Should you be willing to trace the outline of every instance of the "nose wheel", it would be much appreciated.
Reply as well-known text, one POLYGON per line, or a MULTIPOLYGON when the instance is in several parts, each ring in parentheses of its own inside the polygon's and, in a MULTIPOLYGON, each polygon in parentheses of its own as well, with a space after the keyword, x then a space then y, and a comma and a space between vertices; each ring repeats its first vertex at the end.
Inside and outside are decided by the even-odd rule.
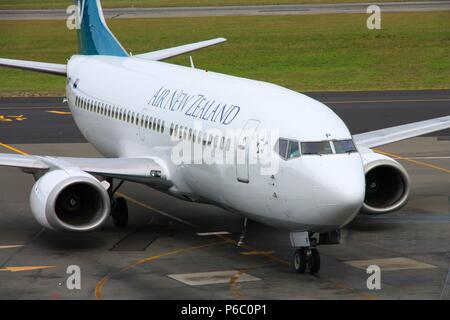
POLYGON ((297 248, 293 256, 293 265, 296 272, 300 273, 304 273, 308 269, 309 273, 315 274, 319 272, 320 268, 320 256, 319 252, 315 246, 317 242, 312 236, 314 234, 306 231, 294 231, 290 233, 291 245, 295 248, 297 248))
POLYGON ((319 252, 316 248, 304 247, 296 250, 294 254, 293 261, 293 265, 296 272, 301 273, 305 273, 306 269, 313 274, 318 273, 320 269, 320 256, 319 252))

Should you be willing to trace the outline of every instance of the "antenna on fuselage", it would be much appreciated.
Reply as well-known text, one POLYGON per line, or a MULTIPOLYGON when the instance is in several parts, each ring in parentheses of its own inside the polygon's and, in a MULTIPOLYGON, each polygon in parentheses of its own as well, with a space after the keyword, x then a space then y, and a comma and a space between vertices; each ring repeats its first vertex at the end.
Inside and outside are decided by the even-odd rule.
POLYGON ((196 69, 195 68, 194 62, 192 56, 189 56, 190 60, 191 69, 192 68, 196 69))

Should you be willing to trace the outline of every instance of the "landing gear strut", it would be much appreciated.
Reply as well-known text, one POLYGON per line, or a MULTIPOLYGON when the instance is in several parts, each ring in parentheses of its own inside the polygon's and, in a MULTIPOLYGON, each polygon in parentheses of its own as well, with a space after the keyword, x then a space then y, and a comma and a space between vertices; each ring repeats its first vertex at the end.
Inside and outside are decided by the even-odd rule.
POLYGON ((123 180, 118 184, 116 188, 113 188, 113 179, 107 179, 108 183, 112 186, 109 189, 109 194, 111 201, 111 216, 113 220, 114 225, 118 228, 125 228, 128 224, 128 208, 127 203, 125 198, 121 197, 114 197, 114 195, 117 191, 122 185, 124 181, 123 180))
POLYGON ((291 232, 291 243, 293 247, 297 248, 294 254, 293 259, 293 265, 296 272, 301 273, 305 273, 306 269, 313 274, 318 273, 320 269, 320 255, 318 250, 314 247, 316 243, 315 239, 312 239, 310 234, 307 232, 291 232))
POLYGON ((113 219, 114 225, 118 228, 125 228, 128 224, 128 208, 127 204, 126 199, 125 199, 121 197, 114 197, 111 202, 111 216, 113 219))
POLYGON ((244 245, 245 241, 245 239, 247 232, 247 228, 248 220, 245 216, 243 219, 243 223, 242 232, 239 240, 237 244, 237 246, 241 246, 244 245))

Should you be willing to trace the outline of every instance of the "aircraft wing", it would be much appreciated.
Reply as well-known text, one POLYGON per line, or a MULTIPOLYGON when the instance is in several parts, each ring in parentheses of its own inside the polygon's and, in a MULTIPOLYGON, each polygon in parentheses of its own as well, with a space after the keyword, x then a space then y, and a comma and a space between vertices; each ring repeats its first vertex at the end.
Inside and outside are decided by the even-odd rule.
POLYGON ((191 52, 208 47, 227 41, 225 38, 218 38, 195 43, 180 46, 142 54, 134 55, 134 57, 155 61, 159 61, 178 56, 186 53, 191 52))
POLYGON ((167 179, 167 174, 164 169, 155 159, 149 158, 80 158, 58 157, 48 157, 28 155, 4 154, 0 154, 0 166, 21 168, 24 172, 35 174, 57 169, 77 169, 91 174, 108 178, 114 178, 141 183, 157 187, 168 187, 172 184, 167 179))
POLYGON ((402 140, 450 128, 450 116, 447 116, 438 118, 407 124, 388 128, 354 135, 354 140, 358 147, 372 148, 402 140))
POLYGON ((12 67, 13 68, 29 70, 58 75, 66 75, 66 65, 62 64, 46 63, 42 62, 28 61, 23 60, 3 59, 0 58, 0 66, 12 67))
MULTIPOLYGON (((226 38, 217 38, 209 40, 180 46, 137 55, 133 57, 156 61, 159 61, 174 57, 218 44, 226 41, 226 38)), ((20 69, 35 71, 39 72, 65 76, 67 73, 67 69, 66 65, 22 60, 4 59, 0 58, 0 66, 2 66, 20 69)))

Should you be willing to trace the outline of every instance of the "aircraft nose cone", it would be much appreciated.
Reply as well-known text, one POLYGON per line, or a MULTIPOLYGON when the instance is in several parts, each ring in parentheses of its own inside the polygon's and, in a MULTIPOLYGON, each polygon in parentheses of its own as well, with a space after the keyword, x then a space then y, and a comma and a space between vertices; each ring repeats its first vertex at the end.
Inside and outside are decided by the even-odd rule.
POLYGON ((325 225, 330 225, 338 227, 342 227, 351 221, 358 212, 363 203, 365 195, 365 178, 362 164, 358 156, 355 154, 342 159, 334 159, 328 163, 324 164, 316 174, 314 189, 318 215, 325 225))

